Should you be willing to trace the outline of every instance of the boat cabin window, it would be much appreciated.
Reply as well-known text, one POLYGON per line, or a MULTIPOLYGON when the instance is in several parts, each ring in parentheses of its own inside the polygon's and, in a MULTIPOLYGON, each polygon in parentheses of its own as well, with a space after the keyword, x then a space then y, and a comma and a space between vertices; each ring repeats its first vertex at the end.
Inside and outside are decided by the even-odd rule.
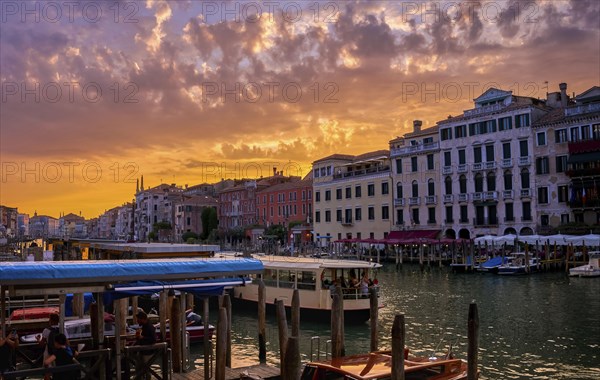
POLYGON ((297 289, 302 290, 316 290, 316 272, 310 271, 298 271, 297 274, 297 289))
POLYGON ((277 271, 272 269, 264 269, 263 275, 263 281, 265 285, 266 286, 277 287, 277 271))
POLYGON ((294 288, 296 280, 296 271, 294 270, 278 270, 279 286, 281 288, 294 288))

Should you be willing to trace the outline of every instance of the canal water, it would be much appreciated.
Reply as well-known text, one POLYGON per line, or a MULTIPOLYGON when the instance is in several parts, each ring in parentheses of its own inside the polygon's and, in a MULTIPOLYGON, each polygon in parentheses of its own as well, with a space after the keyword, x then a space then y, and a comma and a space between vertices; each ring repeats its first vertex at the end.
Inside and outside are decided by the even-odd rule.
MULTIPOLYGON (((394 317, 398 313, 405 313, 407 345, 413 353, 421 355, 445 354, 451 343, 456 357, 466 358, 467 340, 467 316, 470 302, 477 301, 480 321, 480 367, 482 379, 600 379, 600 279, 569 278, 563 273, 540 273, 527 276, 506 277, 490 274, 454 274, 446 268, 435 268, 422 273, 417 265, 405 265, 402 271, 397 272, 393 265, 387 265, 378 273, 381 287, 380 302, 385 306, 380 311, 379 325, 380 349, 391 349, 391 329, 394 317)), ((234 302, 232 336, 233 359, 235 366, 249 365, 258 362, 257 317, 247 310, 236 310, 234 302)), ((330 333, 329 321, 306 321, 301 319, 301 337, 300 342, 303 362, 310 359, 312 337, 320 336, 320 352, 323 359, 330 333)), ((369 351, 369 323, 345 326, 346 354, 364 353, 369 351)), ((267 317, 268 362, 278 366, 277 324, 274 316, 267 317)), ((196 364, 201 365, 202 345, 191 348, 196 364)), ((313 360, 317 353, 317 341, 313 340, 313 360)))

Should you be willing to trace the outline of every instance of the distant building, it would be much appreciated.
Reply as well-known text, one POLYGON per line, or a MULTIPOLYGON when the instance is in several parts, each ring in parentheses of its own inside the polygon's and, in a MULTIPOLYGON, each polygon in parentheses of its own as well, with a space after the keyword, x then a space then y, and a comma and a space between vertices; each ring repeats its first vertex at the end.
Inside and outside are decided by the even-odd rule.
POLYGON ((356 156, 339 154, 335 154, 315 161, 312 166, 313 180, 314 224, 315 239, 322 247, 333 240, 352 238, 357 239, 381 239, 386 238, 391 229, 392 221, 392 197, 389 150, 380 150, 356 156))
POLYGON ((134 211, 132 203, 126 203, 116 209, 116 216, 114 234, 113 238, 121 240, 129 240, 133 239, 134 217, 134 211))
POLYGON ((187 196, 200 196, 215 197, 216 195, 215 186, 207 183, 195 185, 187 187, 183 190, 183 194, 187 196))
POLYGON ((203 232, 202 214, 206 208, 215 208, 215 213, 219 202, 211 196, 205 195, 186 196, 182 195, 180 199, 174 201, 175 209, 174 225, 176 241, 182 241, 182 235, 187 232, 192 232, 200 236, 203 232))
POLYGON ((0 205, 0 234, 4 234, 9 236, 13 236, 17 234, 18 230, 17 218, 18 214, 18 209, 15 207, 9 207, 0 205))
POLYGON ((34 238, 55 238, 60 237, 59 219, 53 217, 45 215, 37 215, 37 211, 30 219, 29 229, 30 236, 34 238))
POLYGON ((30 235, 29 229, 29 225, 30 221, 29 214, 23 213, 19 213, 17 217, 17 236, 21 237, 25 237, 30 235))
POLYGON ((141 182, 141 187, 136 193, 135 198, 136 204, 134 222, 134 239, 137 241, 147 241, 150 233, 157 233, 160 241, 170 242, 175 241, 175 234, 174 223, 175 211, 174 202, 179 199, 183 193, 183 189, 173 184, 162 184, 149 189, 144 189, 143 176, 141 182), (156 228, 159 224, 166 228, 156 228))
POLYGON ((61 216, 59 219, 59 234, 63 239, 76 238, 84 238, 86 235, 86 228, 85 219, 81 216, 71 213, 61 216))

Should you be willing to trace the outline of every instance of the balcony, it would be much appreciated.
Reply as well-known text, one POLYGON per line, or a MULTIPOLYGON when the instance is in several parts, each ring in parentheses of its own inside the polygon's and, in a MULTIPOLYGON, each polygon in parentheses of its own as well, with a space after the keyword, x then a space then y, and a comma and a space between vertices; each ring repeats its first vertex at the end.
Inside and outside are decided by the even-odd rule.
POLYGON ((519 157, 518 165, 521 166, 530 166, 531 164, 531 158, 529 157, 519 157))
POLYGON ((507 223, 513 223, 515 222, 515 218, 513 217, 504 217, 504 222, 507 223))
POLYGON ((405 205, 405 201, 404 198, 395 198, 394 201, 394 206, 403 206, 405 205))
POLYGON ((490 201, 497 201, 498 195, 499 194, 495 191, 489 191, 484 193, 484 199, 490 201))
POLYGON ((496 169, 496 162, 494 161, 488 161, 487 163, 486 161, 484 165, 486 170, 491 170, 496 169))
POLYGON ((572 178, 575 177, 587 177, 600 176, 600 168, 587 168, 583 169, 574 169, 568 170, 564 173, 568 176, 572 178))
POLYGON ((344 226, 353 226, 353 223, 352 218, 346 218, 343 220, 339 222, 344 226))
POLYGON ((468 218, 462 218, 459 221, 459 223, 464 224, 470 223, 469 222, 468 218))
POLYGON ((488 218, 473 218, 473 225, 475 226, 482 227, 493 226, 497 226, 498 224, 498 218, 486 217, 488 218))
POLYGON ((512 190, 504 190, 503 193, 503 199, 513 199, 514 197, 514 191, 512 190))
POLYGON ((409 198, 409 205, 411 206, 420 205, 420 197, 413 197, 409 198))
POLYGON ((520 197, 523 198, 531 198, 531 189, 521 189, 520 193, 520 197))
POLYGON ((396 222, 395 224, 399 226, 402 226, 406 223, 402 220, 400 221, 396 221, 396 222))
POLYGON ((499 103, 497 104, 489 105, 476 108, 464 111, 464 115, 465 117, 469 117, 495 111, 501 110, 501 109, 507 107, 503 104, 499 103))
POLYGON ((452 174, 452 166, 444 166, 442 169, 442 173, 443 175, 447 175, 452 174))
POLYGON ((333 177, 334 180, 340 180, 344 179, 357 177, 369 175, 380 173, 390 172, 390 165, 382 165, 380 166, 372 167, 364 169, 350 171, 344 172, 339 172, 334 174, 333 177))
POLYGON ((453 195, 449 194, 447 194, 443 196, 443 202, 446 203, 452 203, 453 201, 453 195))
POLYGON ((600 111, 600 103, 592 103, 590 104, 580 105, 578 106, 566 108, 564 111, 566 117, 572 116, 600 111))
POLYGON ((512 158, 506 158, 502 160, 501 165, 502 168, 509 168, 513 166, 512 158))
POLYGON ((391 149, 390 154, 392 156, 396 156, 413 154, 437 150, 439 149, 439 142, 434 142, 432 143, 411 145, 404 147, 391 149))
POLYGON ((472 193, 472 199, 474 202, 478 201, 482 201, 484 193, 482 192, 474 192, 476 193, 472 193))
POLYGON ((468 194, 466 193, 460 193, 462 194, 458 194, 458 201, 461 202, 468 202, 468 194))
POLYGON ((532 216, 530 215, 528 216, 523 216, 521 219, 522 222, 531 222, 532 220, 532 216))
POLYGON ((429 205, 438 203, 437 202, 437 196, 434 195, 430 196, 426 196, 425 199, 425 204, 429 205))
POLYGON ((484 170, 484 163, 480 162, 476 163, 475 162, 472 166, 472 170, 475 171, 479 171, 484 170))
POLYGON ((459 164, 457 167, 457 173, 466 173, 468 171, 468 167, 467 164, 459 164))

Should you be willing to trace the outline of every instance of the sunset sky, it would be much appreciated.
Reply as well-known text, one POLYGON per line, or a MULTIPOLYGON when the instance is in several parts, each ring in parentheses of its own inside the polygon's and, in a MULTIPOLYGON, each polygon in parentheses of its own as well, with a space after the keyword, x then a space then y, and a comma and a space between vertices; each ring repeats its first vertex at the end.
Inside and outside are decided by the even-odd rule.
POLYGON ((70 7, 63 3, 3 1, 0 13, 0 76, 2 87, 0 118, 1 204, 19 208, 20 212, 51 214, 75 212, 90 218, 134 198, 135 179, 144 174, 146 187, 162 182, 182 185, 270 174, 274 165, 292 175, 306 175, 312 161, 333 153, 359 154, 370 150, 387 149, 389 140, 412 129, 412 119, 423 119, 423 127, 472 107, 472 99, 490 87, 512 90, 514 94, 545 98, 547 91, 558 91, 558 83, 567 81, 569 95, 600 84, 600 1, 590 0, 464 2, 460 9, 457 2, 351 1, 299 2, 171 1, 75 1, 70 7))

